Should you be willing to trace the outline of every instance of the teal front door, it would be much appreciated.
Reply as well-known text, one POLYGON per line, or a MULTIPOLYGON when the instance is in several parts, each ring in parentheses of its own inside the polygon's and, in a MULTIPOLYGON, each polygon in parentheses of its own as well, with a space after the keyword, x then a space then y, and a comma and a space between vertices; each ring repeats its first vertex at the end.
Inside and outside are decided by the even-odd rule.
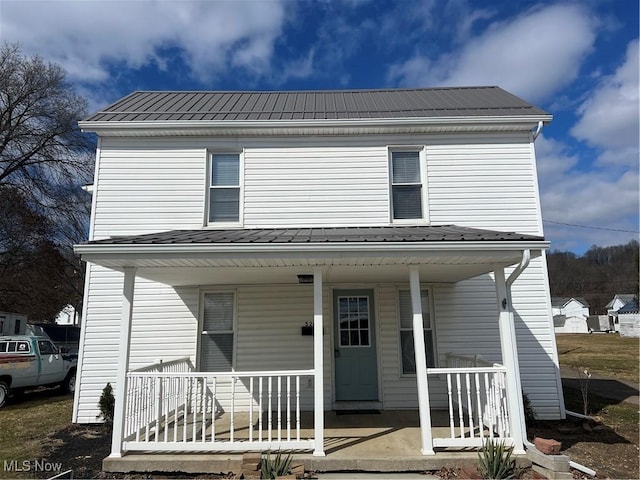
POLYGON ((374 323, 375 318, 373 296, 373 290, 335 290, 334 295, 334 337, 335 391, 336 401, 378 401, 378 385, 376 343, 374 323))

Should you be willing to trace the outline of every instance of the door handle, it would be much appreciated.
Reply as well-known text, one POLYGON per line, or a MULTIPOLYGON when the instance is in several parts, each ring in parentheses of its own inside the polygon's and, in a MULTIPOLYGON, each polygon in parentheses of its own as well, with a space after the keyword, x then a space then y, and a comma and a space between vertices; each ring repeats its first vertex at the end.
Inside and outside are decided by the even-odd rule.
POLYGON ((334 348, 334 357, 340 357, 340 351, 337 347, 335 350, 334 348))

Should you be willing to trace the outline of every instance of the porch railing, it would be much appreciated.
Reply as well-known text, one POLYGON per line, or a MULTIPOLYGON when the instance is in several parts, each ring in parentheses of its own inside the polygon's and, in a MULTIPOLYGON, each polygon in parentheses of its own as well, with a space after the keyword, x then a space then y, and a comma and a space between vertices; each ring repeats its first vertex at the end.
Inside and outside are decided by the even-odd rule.
POLYGON ((301 428, 301 392, 307 378, 313 378, 314 370, 238 372, 195 372, 187 358, 179 361, 151 365, 127 374, 128 385, 125 402, 125 421, 123 451, 259 451, 272 449, 305 450, 313 448, 313 435, 306 435, 301 428))
POLYGON ((427 372, 428 376, 436 376, 446 381, 449 426, 449 437, 433 437, 433 447, 481 447, 487 438, 503 440, 507 444, 511 444, 514 440, 511 438, 509 412, 507 403, 506 368, 499 364, 492 364, 478 357, 448 356, 447 361, 461 366, 445 368, 429 368, 427 372))

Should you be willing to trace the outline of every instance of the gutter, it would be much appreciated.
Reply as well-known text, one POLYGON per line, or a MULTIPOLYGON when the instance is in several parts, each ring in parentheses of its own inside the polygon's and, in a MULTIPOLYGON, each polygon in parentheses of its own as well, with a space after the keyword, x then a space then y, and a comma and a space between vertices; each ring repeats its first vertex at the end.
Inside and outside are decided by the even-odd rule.
POLYGON ((537 122, 539 129, 541 124, 551 122, 552 115, 515 116, 470 116, 394 118, 322 119, 262 120, 197 120, 135 121, 82 121, 78 123, 81 129, 86 132, 95 132, 99 130, 125 129, 138 129, 157 130, 164 129, 193 128, 283 128, 316 127, 367 127, 424 125, 443 125, 496 124, 530 123, 537 122))
MULTIPOLYGON (((383 252, 416 253, 420 252, 431 253, 444 252, 475 253, 479 251, 488 252, 515 252, 523 249, 529 253, 531 249, 538 250, 549 249, 550 242, 542 240, 538 241, 529 240, 527 241, 485 241, 455 242, 441 241, 426 245, 422 242, 391 243, 383 242, 332 242, 295 244, 287 243, 279 243, 257 244, 252 243, 220 244, 205 243, 175 244, 84 244, 74 245, 74 252, 81 255, 129 255, 170 254, 223 254, 236 253, 245 254, 268 253, 307 253, 311 251, 332 253, 339 252, 376 253, 383 252)), ((508 279, 512 283, 517 276, 526 266, 515 270, 508 279)))

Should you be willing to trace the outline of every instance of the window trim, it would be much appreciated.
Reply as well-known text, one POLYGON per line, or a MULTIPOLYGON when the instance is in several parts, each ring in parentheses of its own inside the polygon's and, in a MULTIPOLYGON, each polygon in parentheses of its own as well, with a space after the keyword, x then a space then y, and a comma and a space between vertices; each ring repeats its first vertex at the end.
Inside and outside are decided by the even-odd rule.
POLYGON ((208 334, 204 329, 204 299, 206 294, 213 293, 229 293, 233 294, 233 315, 232 326, 233 330, 217 331, 215 333, 224 334, 233 334, 233 346, 231 372, 235 372, 237 367, 238 333, 238 294, 237 289, 223 288, 206 288, 200 290, 199 297, 198 319, 196 335, 197 335, 196 344, 196 361, 195 363, 197 371, 202 371, 201 361, 202 343, 201 339, 203 334, 208 334))
POLYGON ((427 173, 426 150, 426 146, 414 145, 398 145, 396 146, 387 146, 387 152, 388 160, 387 164, 388 172, 388 196, 389 202, 388 204, 389 224, 429 224, 429 210, 427 190, 427 173), (421 201, 422 217, 409 219, 395 219, 393 208, 393 152, 418 152, 419 156, 420 179, 421 191, 421 201))
POLYGON ((215 149, 208 149, 206 152, 206 168, 205 195, 204 217, 203 221, 205 227, 225 229, 224 228, 242 228, 244 224, 244 156, 245 150, 217 148, 215 149), (213 156, 217 154, 227 155, 232 154, 238 155, 239 163, 239 169, 238 188, 239 190, 238 221, 228 222, 214 222, 209 220, 211 191, 215 187, 211 185, 212 181, 213 165, 213 156))
MULTIPOLYGON (((403 329, 401 325, 400 310, 400 291, 410 291, 410 285, 403 286, 398 286, 395 293, 397 326, 398 356, 399 378, 416 378, 416 373, 403 373, 402 356, 402 344, 401 331, 409 331, 413 332, 413 328, 407 329, 403 329)), ((432 340, 433 344, 434 364, 433 368, 437 368, 439 364, 438 358, 437 339, 437 329, 435 313, 433 290, 432 286, 421 286, 420 291, 427 291, 429 296, 429 312, 431 323, 432 340)), ((429 330, 423 328, 424 331, 429 330)))

